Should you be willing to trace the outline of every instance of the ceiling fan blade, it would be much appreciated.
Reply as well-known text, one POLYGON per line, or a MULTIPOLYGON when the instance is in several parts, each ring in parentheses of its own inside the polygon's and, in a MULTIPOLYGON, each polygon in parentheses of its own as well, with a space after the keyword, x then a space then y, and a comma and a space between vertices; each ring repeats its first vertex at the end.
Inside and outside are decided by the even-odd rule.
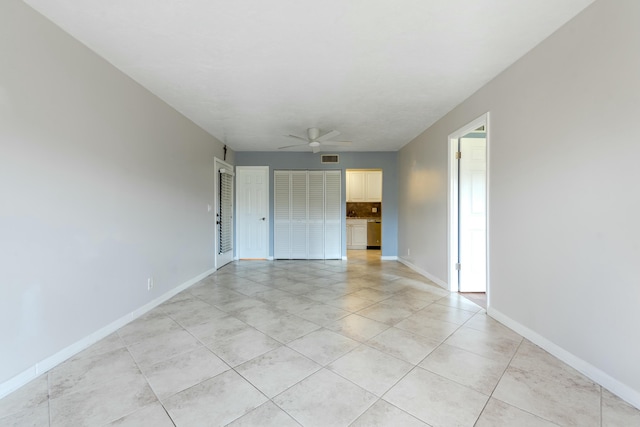
POLYGON ((323 135, 316 138, 316 141, 322 142, 330 139, 340 134, 340 132, 335 130, 333 130, 323 135))
POLYGON ((309 144, 295 144, 293 145, 286 146, 280 147, 277 148, 280 149, 284 149, 296 147, 301 147, 309 144))
POLYGON ((326 141, 322 143, 322 145, 327 146, 349 146, 353 143, 350 141, 326 141))
POLYGON ((294 135, 290 135, 292 134, 288 135, 285 135, 288 137, 298 139, 304 141, 308 143, 310 141, 306 138, 294 135))
POLYGON ((313 152, 314 153, 318 153, 320 151, 320 147, 318 146, 313 146, 311 147, 313 152))

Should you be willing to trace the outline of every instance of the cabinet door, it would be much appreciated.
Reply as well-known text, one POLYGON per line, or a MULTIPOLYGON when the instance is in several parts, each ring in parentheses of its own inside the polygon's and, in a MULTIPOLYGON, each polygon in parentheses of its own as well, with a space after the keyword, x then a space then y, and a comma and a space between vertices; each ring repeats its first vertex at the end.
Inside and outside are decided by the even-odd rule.
POLYGON ((325 196, 324 185, 324 171, 308 171, 308 259, 324 259, 324 236, 325 232, 324 219, 325 215, 324 210, 324 200, 325 196))
POLYGON ((366 247, 367 243, 367 226, 366 221, 362 221, 364 222, 353 225, 352 232, 352 246, 362 247, 362 246, 366 247))
POLYGON ((291 206, 290 200, 291 180, 291 174, 287 171, 274 171, 274 259, 289 259, 291 256, 291 214, 290 210, 291 206))
POLYGON ((325 203, 324 218, 324 259, 341 259, 342 255, 342 250, 341 233, 343 213, 341 202, 341 171, 338 170, 334 171, 325 171, 324 199, 325 203))
POLYGON ((365 184, 366 187, 365 192, 365 202, 382 202, 382 171, 366 171, 365 184))
POLYGON ((348 202, 365 202, 365 171, 347 171, 347 192, 348 202))
POLYGON ((308 210, 308 198, 307 175, 307 171, 291 171, 291 259, 307 259, 308 253, 307 254, 308 236, 307 232, 308 210))
POLYGON ((353 225, 349 224, 347 224, 346 229, 346 243, 348 249, 353 243, 352 244, 353 225))

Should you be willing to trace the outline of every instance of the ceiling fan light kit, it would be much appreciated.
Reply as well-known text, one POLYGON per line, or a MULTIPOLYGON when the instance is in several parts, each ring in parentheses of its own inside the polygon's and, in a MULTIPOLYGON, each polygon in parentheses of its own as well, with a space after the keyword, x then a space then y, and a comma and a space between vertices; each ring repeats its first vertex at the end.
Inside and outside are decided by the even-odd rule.
POLYGON ((306 142, 306 144, 298 144, 280 147, 277 149, 285 149, 303 146, 303 145, 307 145, 311 148, 313 153, 318 153, 320 150, 322 145, 331 146, 351 146, 351 141, 331 141, 330 139, 339 135, 340 131, 332 130, 322 134, 320 129, 315 127, 307 128, 307 138, 295 135, 285 135, 288 137, 301 140, 306 142))

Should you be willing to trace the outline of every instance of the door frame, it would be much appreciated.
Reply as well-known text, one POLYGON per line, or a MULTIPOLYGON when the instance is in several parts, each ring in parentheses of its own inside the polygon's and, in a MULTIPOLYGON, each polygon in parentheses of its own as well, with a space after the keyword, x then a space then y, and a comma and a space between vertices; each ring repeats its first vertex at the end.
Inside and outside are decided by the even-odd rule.
MULTIPOLYGON (((269 251, 271 247, 270 230, 271 226, 270 217, 270 170, 269 166, 237 166, 235 172, 236 172, 235 195, 236 202, 235 206, 236 210, 236 215, 234 235, 237 239, 238 234, 239 222, 238 205, 240 186, 238 183, 238 179, 242 174, 243 171, 257 171, 259 170, 264 171, 266 179, 265 203, 266 209, 266 222, 267 226, 265 232, 265 239, 266 245, 264 259, 273 260, 273 256, 269 256, 269 251)), ((239 259, 240 253, 240 244, 236 239, 235 255, 234 259, 239 259)))
POLYGON ((490 304, 490 264, 489 223, 490 207, 489 203, 490 181, 490 113, 487 112, 466 125, 460 128, 448 136, 448 157, 449 161, 448 174, 449 185, 448 198, 448 204, 449 208, 448 217, 448 275, 449 291, 458 293, 459 275, 456 265, 458 261, 459 246, 458 225, 458 177, 459 175, 458 162, 455 155, 458 150, 458 139, 462 137, 481 126, 484 125, 486 130, 486 213, 485 217, 486 227, 486 284, 487 308, 490 304))
MULTIPOLYGON (((214 266, 216 270, 223 266, 218 266, 218 255, 219 229, 216 214, 219 210, 220 191, 219 182, 219 169, 228 169, 235 178, 234 166, 214 156, 214 225, 215 229, 214 236, 214 266)), ((232 254, 231 261, 233 261, 235 252, 235 215, 233 215, 233 220, 234 224, 231 228, 234 234, 232 237, 232 254)), ((235 199, 232 202, 232 212, 235 212, 235 199)), ((235 198, 235 188, 231 192, 235 198)))

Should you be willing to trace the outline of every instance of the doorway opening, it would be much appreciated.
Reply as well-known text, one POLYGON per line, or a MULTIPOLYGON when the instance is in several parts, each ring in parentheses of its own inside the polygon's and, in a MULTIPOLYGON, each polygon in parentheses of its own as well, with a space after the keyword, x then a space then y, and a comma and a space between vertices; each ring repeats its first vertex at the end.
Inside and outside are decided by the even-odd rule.
POLYGON ((450 290, 454 292, 467 293, 472 300, 482 302, 484 296, 489 305, 488 236, 488 182, 489 112, 455 132, 449 136, 449 156, 450 160, 449 187, 449 278, 450 290))
POLYGON ((346 169, 346 235, 347 257, 355 256, 358 251, 365 250, 371 252, 368 256, 381 253, 382 245, 382 187, 383 171, 379 169, 346 169))

